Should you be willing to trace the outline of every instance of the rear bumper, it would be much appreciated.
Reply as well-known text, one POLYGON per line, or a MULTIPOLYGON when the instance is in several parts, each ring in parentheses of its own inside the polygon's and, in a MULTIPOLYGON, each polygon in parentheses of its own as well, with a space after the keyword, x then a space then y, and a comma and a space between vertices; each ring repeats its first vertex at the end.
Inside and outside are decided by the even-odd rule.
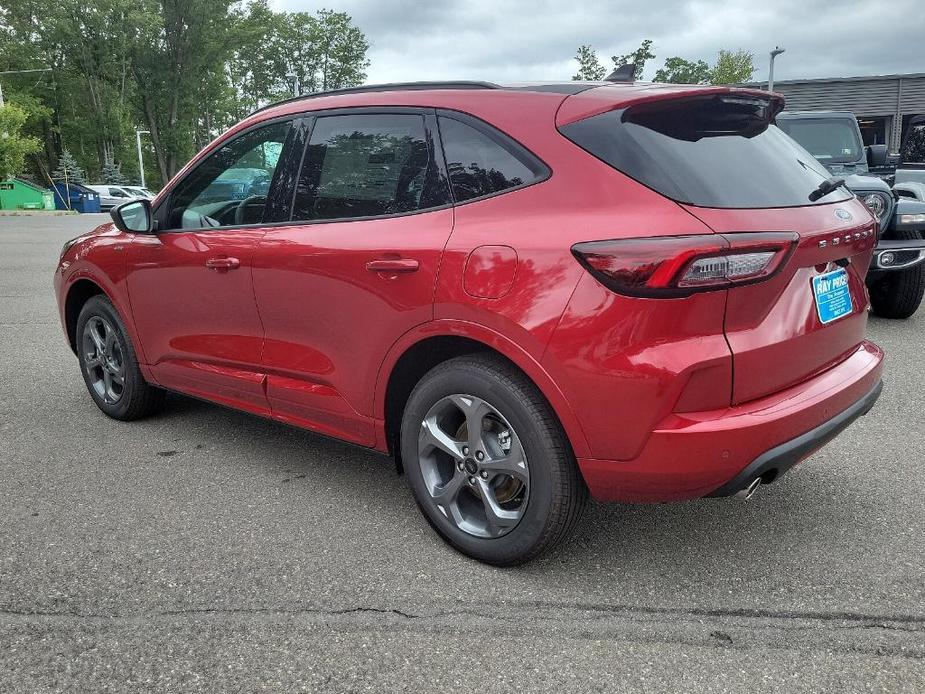
POLYGON ((874 387, 862 398, 846 410, 813 429, 762 454, 731 480, 708 496, 715 497, 730 496, 746 488, 752 481, 758 477, 775 479, 834 438, 858 418, 868 413, 882 392, 882 381, 878 381, 874 387))
POLYGON ((599 501, 660 502, 733 494, 759 475, 778 476, 825 444, 872 407, 880 393, 883 352, 873 343, 863 342, 857 350, 837 365, 810 380, 788 389, 738 406, 706 412, 676 413, 664 419, 652 433, 640 455, 632 460, 620 461, 579 458, 579 466, 593 496, 599 501))

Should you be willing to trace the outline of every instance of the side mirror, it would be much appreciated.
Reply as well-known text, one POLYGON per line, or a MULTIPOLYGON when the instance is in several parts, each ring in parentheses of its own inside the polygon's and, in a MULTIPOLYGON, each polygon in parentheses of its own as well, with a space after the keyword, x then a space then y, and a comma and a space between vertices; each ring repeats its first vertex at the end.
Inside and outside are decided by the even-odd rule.
POLYGON ((116 226, 123 232, 140 233, 149 233, 153 231, 153 216, 149 199, 140 199, 120 204, 109 211, 116 226))
POLYGON ((876 168, 888 166, 888 147, 884 144, 876 144, 865 147, 868 166, 871 168, 876 168))

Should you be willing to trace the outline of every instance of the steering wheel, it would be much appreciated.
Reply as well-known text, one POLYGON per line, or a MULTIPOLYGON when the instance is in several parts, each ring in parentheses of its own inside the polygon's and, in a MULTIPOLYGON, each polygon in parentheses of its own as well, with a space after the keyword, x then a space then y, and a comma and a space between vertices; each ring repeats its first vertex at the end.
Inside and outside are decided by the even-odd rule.
POLYGON ((261 195, 253 195, 242 200, 235 209, 234 218, 234 225, 241 225, 249 223, 245 221, 245 213, 248 206, 255 206, 260 205, 262 208, 266 203, 268 197, 261 195))

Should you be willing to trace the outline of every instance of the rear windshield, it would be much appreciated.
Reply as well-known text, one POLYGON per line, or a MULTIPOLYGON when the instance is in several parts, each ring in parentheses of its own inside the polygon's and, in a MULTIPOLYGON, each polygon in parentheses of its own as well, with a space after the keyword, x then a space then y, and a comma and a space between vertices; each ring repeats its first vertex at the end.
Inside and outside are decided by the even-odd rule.
POLYGON ((601 160, 652 189, 676 201, 704 207, 739 208, 792 207, 848 200, 852 195, 845 189, 839 188, 813 203, 809 195, 831 174, 804 149, 773 124, 773 106, 765 99, 721 95, 662 101, 609 112, 561 127, 562 134, 601 160))
POLYGON ((823 164, 857 162, 861 157, 861 143, 854 122, 842 118, 824 119, 799 119, 779 118, 777 122, 779 127, 823 164))

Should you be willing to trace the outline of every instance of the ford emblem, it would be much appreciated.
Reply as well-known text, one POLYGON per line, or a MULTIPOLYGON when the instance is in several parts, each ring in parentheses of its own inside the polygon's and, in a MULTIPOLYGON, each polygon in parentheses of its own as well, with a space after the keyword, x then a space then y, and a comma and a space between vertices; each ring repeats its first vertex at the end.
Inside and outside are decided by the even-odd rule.
POLYGON ((850 212, 841 208, 835 209, 835 215, 842 220, 848 221, 853 218, 850 212))

